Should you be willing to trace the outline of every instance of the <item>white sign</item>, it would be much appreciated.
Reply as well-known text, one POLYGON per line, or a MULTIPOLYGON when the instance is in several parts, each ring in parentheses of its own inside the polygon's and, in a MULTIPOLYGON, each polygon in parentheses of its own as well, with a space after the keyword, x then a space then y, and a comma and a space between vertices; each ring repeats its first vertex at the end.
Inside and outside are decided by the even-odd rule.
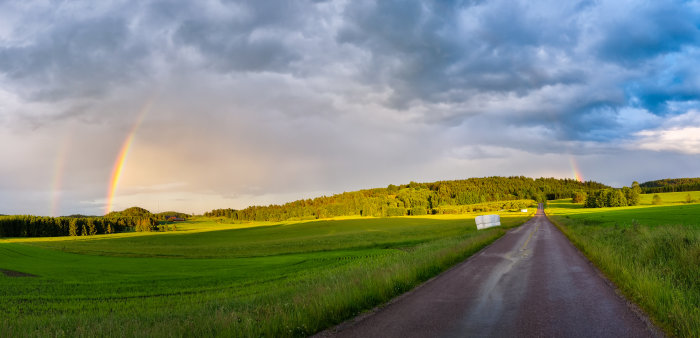
POLYGON ((526 213, 528 212, 528 209, 521 209, 521 212, 526 213))
POLYGON ((484 215, 482 216, 477 216, 475 219, 476 225, 478 230, 496 226, 500 226, 500 216, 498 215, 484 215))

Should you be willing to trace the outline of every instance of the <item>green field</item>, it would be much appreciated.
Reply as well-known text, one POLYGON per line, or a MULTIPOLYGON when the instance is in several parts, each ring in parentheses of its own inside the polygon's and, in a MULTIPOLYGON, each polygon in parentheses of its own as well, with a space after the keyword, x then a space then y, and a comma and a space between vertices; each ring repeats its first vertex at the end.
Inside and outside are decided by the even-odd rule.
MULTIPOLYGON (((674 204, 685 203, 688 195, 696 202, 700 202, 700 191, 692 191, 688 192, 680 192, 658 193, 658 194, 662 199, 662 204, 674 204)), ((652 197, 657 194, 650 193, 652 194, 640 194, 640 205, 652 205, 652 197)))
POLYGON ((11 277, 0 274, 0 336, 28 335, 33 336, 179 336, 183 335, 268 336, 305 336, 354 316, 412 288, 472 254, 502 235, 506 228, 522 224, 532 214, 504 213, 502 219, 505 227, 477 232, 471 215, 451 216, 345 219, 304 222, 227 225, 198 221, 178 224, 180 231, 164 233, 135 233, 76 237, 16 239, 0 239, 0 269, 20 271, 37 277, 11 277))
MULTIPOLYGON (((547 212, 550 217, 583 252, 598 267, 632 300, 643 308, 655 322, 672 335, 686 337, 700 337, 700 203, 685 203, 687 192, 679 193, 660 193, 663 205, 651 205, 652 194, 642 196, 641 205, 633 207, 586 209, 567 200, 551 201, 547 212)), ((700 201, 700 192, 691 192, 691 198, 700 201)))

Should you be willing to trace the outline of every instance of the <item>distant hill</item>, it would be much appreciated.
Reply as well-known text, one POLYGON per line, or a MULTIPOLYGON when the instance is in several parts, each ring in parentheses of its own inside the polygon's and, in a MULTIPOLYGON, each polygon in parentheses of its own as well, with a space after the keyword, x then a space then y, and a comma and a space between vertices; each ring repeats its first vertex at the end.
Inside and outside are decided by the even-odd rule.
POLYGON ((639 185, 643 193, 677 192, 690 191, 700 191, 700 178, 675 178, 673 179, 664 179, 652 181, 645 182, 639 185))
POLYGON ((151 213, 149 210, 139 207, 134 206, 126 209, 122 211, 114 211, 104 216, 107 217, 126 217, 149 218, 153 218, 157 220, 164 220, 170 217, 174 217, 183 219, 187 219, 191 217, 191 215, 185 213, 174 211, 167 211, 155 214, 151 213))
POLYGON ((192 216, 189 215, 181 212, 171 211, 167 211, 165 212, 157 213, 156 215, 158 219, 166 219, 170 217, 173 217, 185 219, 186 219, 192 216))
POLYGON ((78 214, 71 214, 73 215, 64 216, 62 217, 71 218, 85 218, 96 217, 100 217, 98 216, 94 216, 78 214))
POLYGON ((155 216, 151 212, 143 208, 139 207, 131 207, 121 211, 113 211, 105 215, 105 217, 144 217, 149 218, 155 216))
POLYGON ((490 177, 422 183, 413 182, 399 186, 390 185, 385 188, 369 189, 291 202, 283 205, 253 206, 241 210, 231 209, 218 209, 205 213, 205 216, 222 217, 238 220, 277 221, 291 219, 302 219, 357 215, 364 216, 394 216, 450 213, 449 210, 459 210, 453 206, 474 205, 499 201, 530 200, 543 202, 551 199, 570 198, 575 191, 589 192, 611 187, 593 181, 581 182, 571 179, 540 178, 536 179, 520 176, 512 177, 490 177))

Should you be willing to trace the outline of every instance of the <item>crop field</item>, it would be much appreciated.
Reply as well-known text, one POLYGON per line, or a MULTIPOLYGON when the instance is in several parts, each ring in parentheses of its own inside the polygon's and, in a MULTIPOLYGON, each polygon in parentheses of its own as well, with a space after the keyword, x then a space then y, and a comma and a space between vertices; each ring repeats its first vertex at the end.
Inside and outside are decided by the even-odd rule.
POLYGON ((178 224, 179 231, 162 233, 134 233, 77 237, 15 239, 0 239, 0 336, 90 336, 99 335, 122 336, 222 335, 231 336, 304 336, 345 320, 403 293, 467 257, 504 234, 506 229, 524 223, 532 214, 502 213, 503 227, 477 231, 473 219, 476 215, 346 219, 304 222, 220 225, 212 221, 196 221, 178 224))
MULTIPOLYGON (((632 300, 639 305, 652 317, 654 321, 672 335, 684 337, 700 337, 700 203, 685 203, 688 192, 678 193, 660 193, 663 205, 651 205, 652 194, 642 195, 641 205, 633 207, 585 209, 567 200, 553 201, 549 203, 548 215, 584 253, 598 267, 632 300)), ((692 199, 700 200, 700 192, 690 192, 692 199)))

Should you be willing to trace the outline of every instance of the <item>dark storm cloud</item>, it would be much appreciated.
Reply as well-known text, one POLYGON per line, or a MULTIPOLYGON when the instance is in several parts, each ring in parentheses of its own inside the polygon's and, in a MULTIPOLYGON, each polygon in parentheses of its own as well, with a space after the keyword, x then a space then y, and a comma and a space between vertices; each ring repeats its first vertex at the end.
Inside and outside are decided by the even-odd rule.
MULTIPOLYGON (((372 56, 368 62, 356 64, 363 81, 373 86, 385 86, 392 93, 384 103, 393 108, 406 109, 421 102, 454 105, 441 114, 427 115, 425 120, 454 124, 466 116, 493 111, 464 106, 466 100, 481 95, 498 96, 537 97, 542 88, 556 86, 582 86, 578 96, 546 110, 560 117, 562 134, 581 139, 595 139, 618 127, 614 120, 604 116, 630 104, 640 106, 662 115, 667 101, 693 101, 699 94, 692 63, 664 59, 665 55, 682 61, 698 40, 699 13, 689 3, 661 2, 641 4, 573 3, 569 4, 498 1, 485 2, 465 1, 431 3, 395 1, 368 2, 352 1, 343 9, 340 28, 335 34, 338 43, 352 45, 372 56), (599 74, 606 66, 614 74, 599 74)), ((323 18, 316 3, 279 1, 200 2, 183 5, 164 1, 156 1, 132 8, 118 3, 109 10, 75 19, 59 12, 47 18, 51 28, 36 34, 30 42, 0 47, 0 70, 11 79, 24 85, 24 93, 35 99, 47 100, 100 95, 114 86, 141 81, 151 75, 153 62, 170 63, 195 52, 190 62, 216 72, 269 72, 324 75, 313 70, 316 65, 307 63, 312 55, 323 51, 302 48, 293 37, 314 34, 313 29, 323 18)), ((541 107, 529 107, 532 113, 507 118, 520 124, 518 117, 531 121, 541 107)))
POLYGON ((700 99, 700 71, 697 66, 697 61, 700 57, 700 48, 694 47, 685 47, 685 51, 661 57, 651 62, 652 65, 643 77, 624 83, 625 89, 628 96, 639 101, 639 105, 660 114, 673 113, 671 105, 675 105, 679 103, 696 101, 700 99))
POLYGON ((621 62, 633 67, 659 55, 681 51, 684 46, 695 45, 700 41, 700 18, 696 9, 692 8, 693 2, 663 1, 651 1, 649 2, 620 4, 617 11, 608 13, 604 16, 599 17, 596 23, 600 25, 602 37, 595 47, 597 55, 604 59, 616 62, 621 62))
MULTIPOLYGON (((190 13, 170 14, 180 17, 184 16, 173 34, 173 39, 176 44, 196 49, 203 56, 203 63, 212 67, 217 71, 257 71, 288 72, 292 62, 300 59, 305 51, 297 50, 286 37, 303 29, 304 22, 303 18, 307 15, 311 17, 315 14, 312 7, 303 2, 275 1, 243 1, 239 2, 223 2, 217 10, 228 11, 228 15, 218 17, 210 15, 199 15, 190 13)), ((155 8, 161 8, 166 5, 161 4, 155 8)))
POLYGON ((532 17, 517 3, 480 3, 452 2, 424 3, 414 2, 410 4, 400 1, 384 1, 380 2, 353 2, 345 12, 345 25, 338 34, 338 42, 350 43, 366 49, 372 54, 375 63, 368 73, 371 80, 384 81, 395 91, 391 102, 399 106, 404 106, 412 101, 423 100, 442 102, 453 102, 463 100, 470 92, 525 95, 544 86, 562 83, 574 83, 581 80, 581 72, 577 69, 553 69, 539 60, 542 49, 574 46, 577 38, 577 32, 554 20, 547 21, 532 17))
POLYGON ((148 73, 142 61, 150 54, 147 47, 128 26, 129 22, 123 17, 108 15, 75 20, 57 15, 46 19, 50 29, 40 33, 32 40, 18 45, 0 46, 0 71, 16 84, 21 85, 16 87, 20 94, 26 96, 32 100, 49 101, 67 98, 96 97, 115 86, 139 80, 148 73))
POLYGON ((25 20, 45 20, 48 28, 35 32, 28 41, 0 46, 0 72, 16 84, 15 90, 31 100, 58 100, 66 98, 96 97, 125 84, 153 81, 155 71, 178 72, 184 67, 199 67, 215 73, 272 72, 303 77, 326 77, 329 82, 347 81, 325 71, 333 66, 354 67, 357 81, 389 92, 382 103, 391 109, 405 110, 418 105, 441 104, 441 110, 424 112, 422 122, 455 125, 476 114, 489 114, 503 123, 546 123, 555 115, 560 124, 551 126, 562 138, 600 140, 615 138, 618 111, 626 106, 641 107, 661 116, 667 112, 667 103, 697 100, 700 91, 694 64, 700 21, 696 4, 685 2, 663 2, 641 3, 583 1, 578 3, 498 1, 407 2, 403 1, 351 1, 335 12, 320 9, 327 3, 275 1, 206 1, 184 4, 166 1, 152 1, 136 5, 116 2, 104 6, 108 9, 74 16, 65 11, 25 13, 25 20), (484 100, 506 100, 510 97, 532 99, 537 105, 518 107, 509 112, 485 107, 484 100), (319 55, 336 52, 348 44, 359 52, 324 61, 319 55), (542 90, 554 87, 565 89, 569 97, 542 90), (334 37, 336 42, 323 41, 325 37, 334 37), (337 25, 322 25, 337 20, 337 25), (322 49, 330 45, 337 50, 322 49))
MULTIPOLYGON (((50 186, 60 162, 60 146, 68 145, 63 188, 77 210, 100 211, 114 160, 140 112, 153 103, 137 130, 122 192, 150 192, 168 186, 168 193, 181 192, 177 206, 200 197, 223 202, 215 207, 237 207, 229 196, 265 197, 264 201, 285 202, 272 197, 313 191, 334 192, 411 181, 498 174, 529 175, 568 173, 568 154, 590 158, 588 171, 598 170, 595 179, 605 181, 607 168, 597 169, 596 159, 628 159, 637 156, 676 160, 692 155, 696 139, 673 146, 678 129, 689 135, 699 127, 696 117, 700 102, 699 37, 700 3, 691 1, 396 1, 164 1, 0 1, 0 141, 0 154, 15 160, 0 167, 0 202, 12 199, 8 191, 28 191, 22 201, 32 201, 50 186), (174 158, 189 159, 162 170, 174 158), (555 170, 551 164, 562 158, 566 161, 555 170)), ((623 160, 614 163, 617 173, 606 176, 626 183, 623 160)), ((691 158, 683 170, 697 172, 698 162, 691 158)), ((643 168, 644 177, 651 177, 655 169, 643 168)))
MULTIPOLYGON (((513 108, 514 114, 507 114, 501 123, 515 123, 546 124, 557 132, 558 138, 605 141, 628 136, 629 129, 620 134, 619 112, 626 107, 642 107, 658 115, 665 115, 667 102, 696 100, 700 92, 695 67, 681 61, 696 53, 700 15, 695 4, 686 2, 617 3, 540 3, 504 1, 474 2, 407 3, 399 1, 352 2, 345 11, 345 24, 338 34, 338 41, 363 48, 371 53, 373 61, 366 71, 366 81, 383 83, 391 89, 393 94, 388 104, 403 109, 418 101, 455 104, 479 95, 528 97, 537 98, 539 103, 558 102, 554 105, 513 108), (570 97, 562 98, 556 93, 541 93, 542 88, 557 86, 575 91, 570 97), (559 124, 550 124, 552 115, 556 116, 559 124)), ((441 122, 451 125, 463 118, 480 113, 493 115, 493 109, 455 109, 441 122)))

